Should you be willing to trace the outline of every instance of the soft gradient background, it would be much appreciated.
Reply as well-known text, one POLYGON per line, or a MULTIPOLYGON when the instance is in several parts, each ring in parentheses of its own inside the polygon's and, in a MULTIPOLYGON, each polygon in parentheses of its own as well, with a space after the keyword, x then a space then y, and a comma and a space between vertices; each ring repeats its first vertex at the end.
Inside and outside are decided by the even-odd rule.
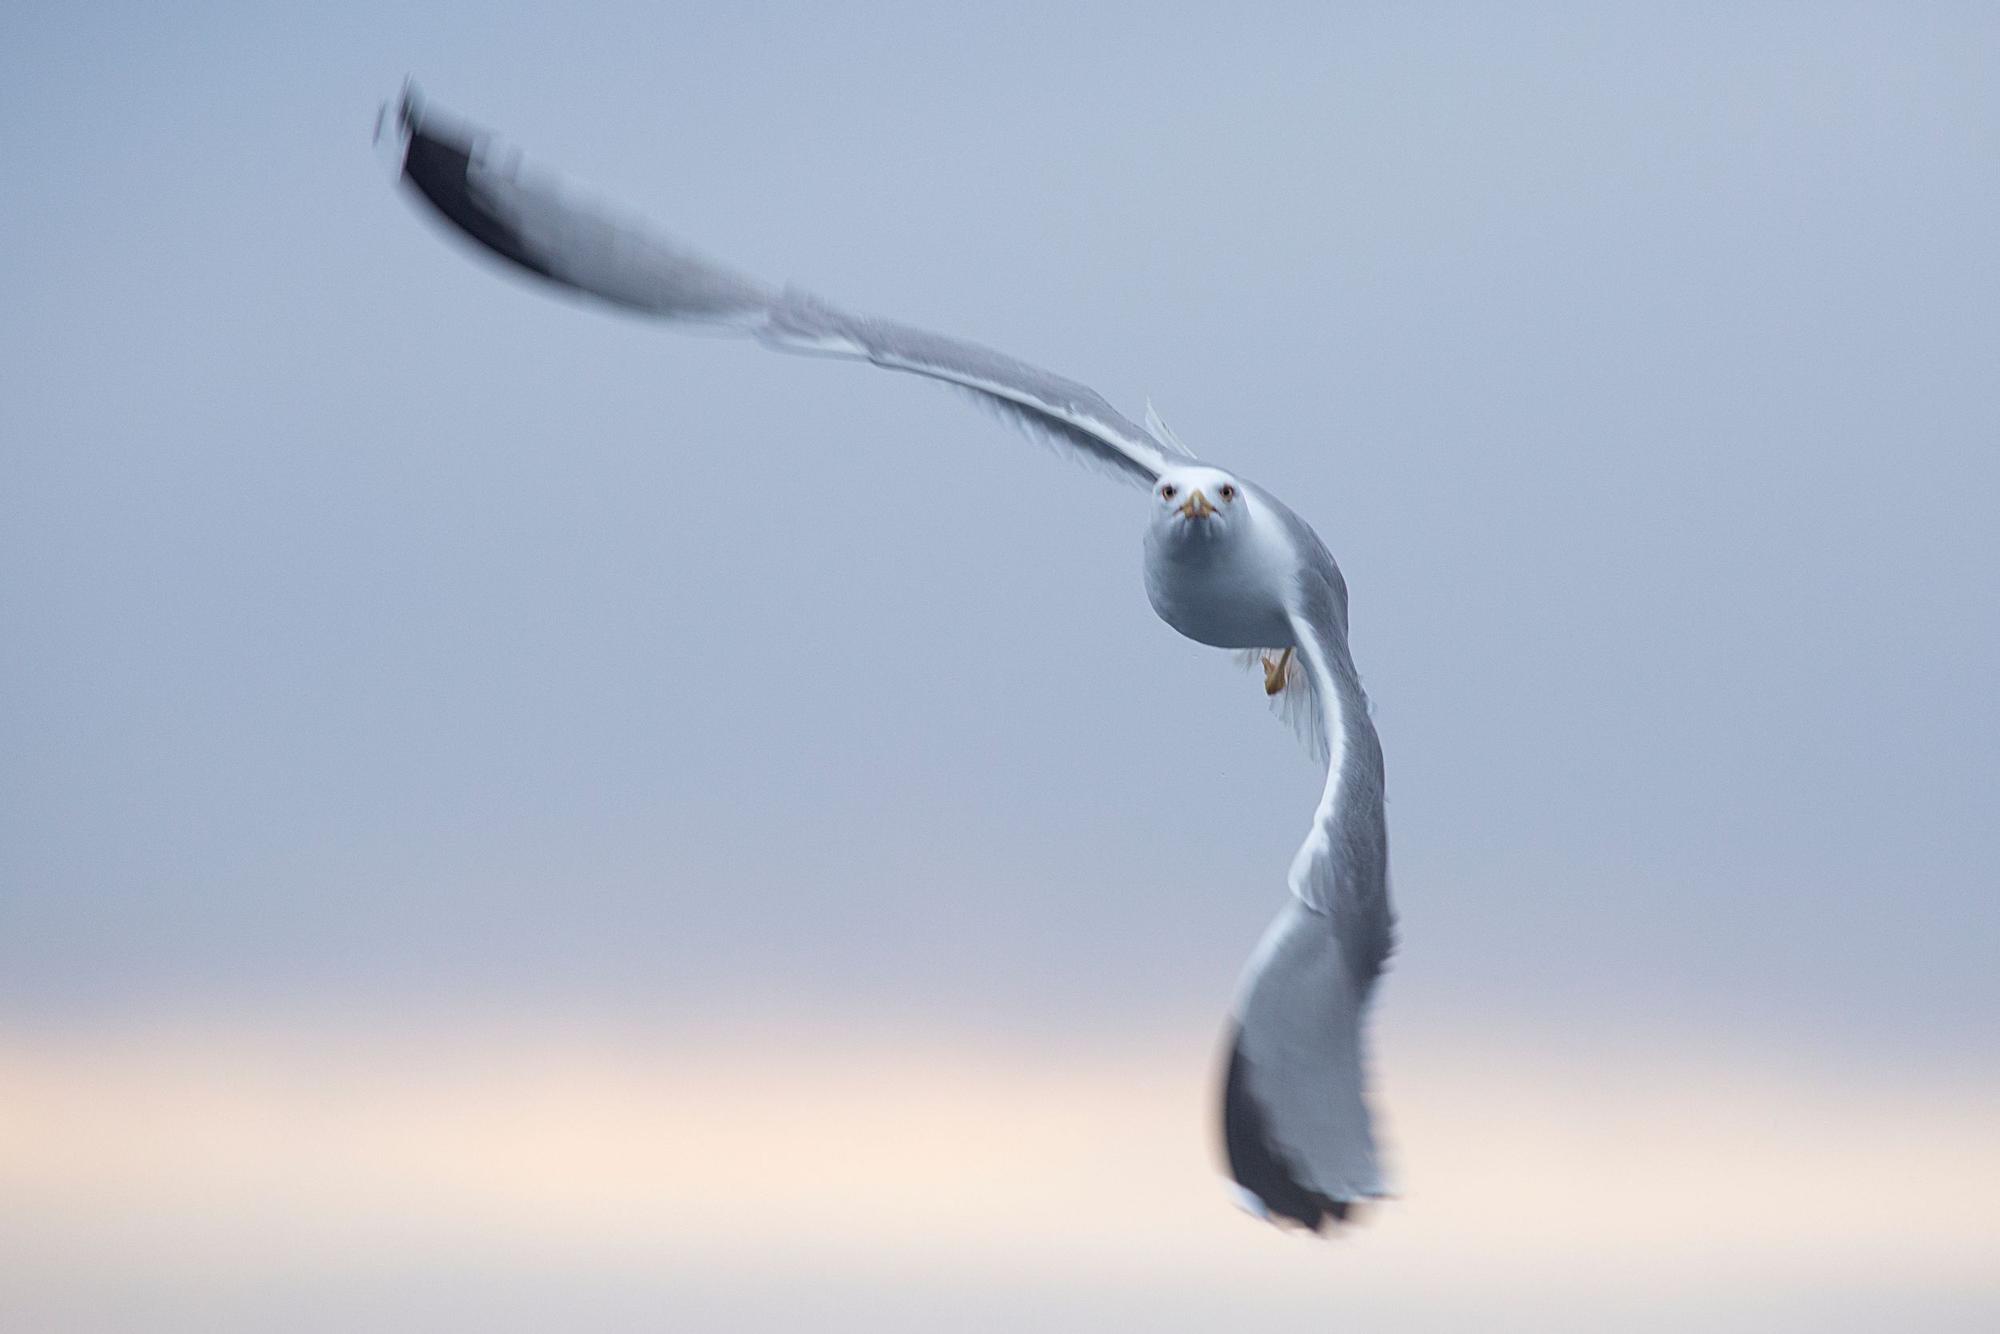
POLYGON ((334 7, 10 4, 0 23, 0 1013, 0 1327, 25 1330, 846 1329, 1965 1329, 2000 1322, 2000 913, 2000 525, 2000 16, 1988 5, 1010 7, 357 4, 334 7), (1335 1244, 1285 1238, 1233 1212, 1215 1168, 1210 1079, 1234 974, 1273 909, 1319 782, 1245 675, 1156 622, 1138 587, 1139 498, 1063 464, 919 381, 672 336, 504 281, 411 210, 368 151, 371 117, 405 74, 552 165, 752 271, 1004 348, 1162 412, 1196 448, 1269 484, 1320 527, 1353 587, 1354 640, 1386 742, 1404 945, 1378 1017, 1380 1099, 1404 1197, 1335 1244))

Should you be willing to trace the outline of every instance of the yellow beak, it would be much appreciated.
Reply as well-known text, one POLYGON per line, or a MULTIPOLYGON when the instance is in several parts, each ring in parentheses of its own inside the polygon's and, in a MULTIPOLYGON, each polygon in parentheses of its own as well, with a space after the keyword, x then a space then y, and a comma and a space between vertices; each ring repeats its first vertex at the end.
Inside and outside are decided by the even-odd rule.
POLYGON ((1180 513, 1186 518, 1205 518, 1215 512, 1215 508, 1200 489, 1193 490, 1180 508, 1180 513))

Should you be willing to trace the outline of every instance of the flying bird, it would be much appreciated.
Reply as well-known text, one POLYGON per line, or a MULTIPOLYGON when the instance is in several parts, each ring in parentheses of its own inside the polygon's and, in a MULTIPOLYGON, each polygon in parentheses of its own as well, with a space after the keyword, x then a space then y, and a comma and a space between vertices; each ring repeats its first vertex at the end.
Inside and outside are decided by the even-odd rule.
POLYGON ((431 109, 408 87, 388 120, 403 180, 450 225, 486 251, 557 287, 664 320, 737 330, 776 350, 851 359, 956 385, 1059 447, 1145 490, 1144 583, 1151 606, 1174 630, 1201 644, 1235 651, 1262 677, 1262 688, 1326 768, 1309 830, 1289 866, 1289 895, 1247 964, 1235 999, 1221 1089, 1223 1148, 1242 1203, 1258 1216, 1318 1232, 1388 1191, 1372 1125, 1364 1077, 1363 1019, 1393 943, 1381 750, 1348 642, 1347 591, 1339 568, 1314 530, 1260 484, 1195 457, 1148 407, 1141 427, 1088 388, 984 347, 838 308, 794 287, 772 287, 705 259, 671 239, 578 199, 554 180, 530 177, 489 135, 431 109))

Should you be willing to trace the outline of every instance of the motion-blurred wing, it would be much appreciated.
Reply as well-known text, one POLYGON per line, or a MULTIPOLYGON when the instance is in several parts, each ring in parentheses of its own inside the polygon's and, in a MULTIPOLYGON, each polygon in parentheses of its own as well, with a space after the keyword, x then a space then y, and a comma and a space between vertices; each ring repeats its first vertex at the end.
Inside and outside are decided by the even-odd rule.
POLYGON ((1170 439, 1157 438, 1119 413, 1091 389, 983 347, 879 319, 846 313, 796 289, 775 289, 709 261, 684 247, 576 199, 553 182, 524 177, 516 157, 502 158, 491 138, 427 109, 407 91, 396 114, 403 141, 401 176, 458 230, 494 254, 547 281, 628 309, 668 319, 740 329, 781 350, 858 359, 955 384, 1056 443, 1145 485, 1172 463, 1192 456, 1170 439))
POLYGON ((1293 893, 1248 964, 1237 1004, 1224 1092, 1224 1143, 1233 1176, 1258 1212, 1319 1230, 1328 1219, 1344 1220, 1355 1202, 1387 1194, 1365 1092, 1363 1024, 1371 993, 1393 944, 1393 915, 1389 904, 1381 754, 1349 654, 1332 584, 1308 594, 1308 613, 1292 617, 1299 655, 1314 691, 1328 759, 1326 782, 1311 831, 1295 858, 1289 878, 1293 893))

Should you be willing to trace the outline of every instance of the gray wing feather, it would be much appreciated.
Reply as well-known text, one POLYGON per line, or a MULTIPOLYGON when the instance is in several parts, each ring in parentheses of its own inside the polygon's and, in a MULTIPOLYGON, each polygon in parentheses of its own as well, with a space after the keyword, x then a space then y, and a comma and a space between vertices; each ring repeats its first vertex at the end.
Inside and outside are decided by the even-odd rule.
POLYGON ((1393 947, 1394 918, 1390 902, 1382 752, 1364 691, 1347 644, 1347 592, 1336 563, 1308 526, 1283 509, 1301 554, 1297 609, 1291 617, 1297 648, 1312 687, 1328 760, 1322 795, 1312 825, 1291 866, 1289 882, 1294 893, 1311 908, 1333 919, 1358 981, 1366 987, 1377 976, 1393 947))
POLYGON ((1232 1175, 1261 1212, 1318 1230, 1328 1219, 1343 1220, 1354 1203, 1386 1194, 1364 1089, 1361 1022, 1364 1000, 1327 918, 1291 898, 1273 922, 1248 966, 1237 1004, 1224 1096, 1224 1140, 1232 1175))
POLYGON ((984 347, 880 319, 850 314, 795 288, 780 291, 715 263, 680 244, 576 198, 554 182, 525 175, 516 157, 501 158, 489 137, 426 108, 408 91, 397 114, 404 144, 401 176, 453 226, 493 254, 565 289, 648 315, 744 330, 777 350, 853 358, 951 383, 1040 436, 1146 485, 1175 460, 1193 457, 1175 441, 1157 438, 1084 386, 984 347))
POLYGON ((676 319, 753 327, 761 321, 775 293, 763 284, 732 271, 666 239, 575 206, 556 187, 477 169, 467 177, 471 189, 492 217, 506 221, 523 251, 544 258, 547 276, 565 286, 639 312, 676 319))
POLYGON ((1292 618, 1297 648, 1311 678, 1329 757, 1326 782, 1311 830, 1291 866, 1289 900, 1248 965, 1239 995, 1224 1094, 1224 1132, 1232 1174, 1262 1212, 1318 1230, 1328 1220, 1345 1219, 1352 1203, 1387 1193, 1366 1097, 1363 1024, 1376 982, 1393 947, 1381 752, 1346 642, 1346 594, 1337 567, 1308 527, 1277 506, 1292 526, 1301 558, 1299 605, 1292 618))
POLYGON ((1121 414, 1091 388, 984 347, 875 317, 848 314, 807 293, 788 288, 759 337, 781 349, 858 357, 883 367, 941 379, 974 393, 984 402, 1052 441, 1081 449, 1087 458, 1131 474, 1148 485, 1172 460, 1192 458, 1180 446, 1159 441, 1121 414))

